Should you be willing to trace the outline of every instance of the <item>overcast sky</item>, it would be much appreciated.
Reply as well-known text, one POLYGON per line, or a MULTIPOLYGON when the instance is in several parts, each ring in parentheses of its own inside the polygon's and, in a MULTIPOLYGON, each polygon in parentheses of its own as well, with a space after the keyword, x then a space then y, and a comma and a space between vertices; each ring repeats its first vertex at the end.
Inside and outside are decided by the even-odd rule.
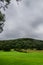
POLYGON ((5 13, 6 15, 6 21, 4 26, 4 30, 0 35, 0 40, 6 39, 10 39, 21 38, 29 38, 42 39, 43 41, 43 0, 21 0, 23 1, 19 2, 19 6, 15 0, 12 0, 11 3, 5 13))

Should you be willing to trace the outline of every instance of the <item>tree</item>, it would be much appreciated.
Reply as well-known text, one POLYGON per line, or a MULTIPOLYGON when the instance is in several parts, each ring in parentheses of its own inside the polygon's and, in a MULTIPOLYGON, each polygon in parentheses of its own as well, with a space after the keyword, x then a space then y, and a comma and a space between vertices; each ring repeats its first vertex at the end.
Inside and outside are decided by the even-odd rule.
MULTIPOLYGON (((1 9, 5 11, 6 9, 7 7, 8 9, 8 5, 9 5, 11 0, 0 0, 0 34, 3 30, 3 28, 5 20, 5 14, 2 13, 1 9)), ((15 0, 17 1, 17 3, 22 0, 15 0)))
POLYGON ((8 6, 10 2, 10 0, 0 0, 0 34, 3 31, 4 22, 5 22, 5 14, 2 13, 2 10, 4 10, 5 12, 6 8, 8 8, 8 6), (1 9, 3 9, 1 10, 1 9))

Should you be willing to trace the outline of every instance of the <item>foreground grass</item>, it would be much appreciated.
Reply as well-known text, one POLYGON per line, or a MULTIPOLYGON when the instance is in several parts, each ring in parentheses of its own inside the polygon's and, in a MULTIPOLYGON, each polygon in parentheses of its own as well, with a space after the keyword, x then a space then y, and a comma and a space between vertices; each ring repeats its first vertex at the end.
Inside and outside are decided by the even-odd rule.
POLYGON ((0 55, 0 65, 43 65, 43 51, 41 52, 34 52, 36 51, 27 53, 14 52, 2 52, 1 50, 0 55))

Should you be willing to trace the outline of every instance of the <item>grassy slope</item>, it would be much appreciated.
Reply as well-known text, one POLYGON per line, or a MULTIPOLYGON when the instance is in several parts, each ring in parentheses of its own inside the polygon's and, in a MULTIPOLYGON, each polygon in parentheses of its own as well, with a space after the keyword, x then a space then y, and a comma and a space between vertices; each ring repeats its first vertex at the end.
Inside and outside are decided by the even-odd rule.
POLYGON ((0 65, 43 65, 43 52, 37 52, 33 51, 35 52, 26 53, 14 52, 0 52, 0 65))

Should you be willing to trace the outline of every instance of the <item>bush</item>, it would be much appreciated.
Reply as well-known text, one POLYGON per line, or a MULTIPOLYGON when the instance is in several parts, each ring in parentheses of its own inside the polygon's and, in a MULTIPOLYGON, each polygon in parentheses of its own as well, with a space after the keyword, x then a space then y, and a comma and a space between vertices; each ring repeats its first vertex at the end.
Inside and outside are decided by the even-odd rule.
POLYGON ((2 45, 0 45, 0 50, 2 50, 2 45))
POLYGON ((5 45, 4 47, 3 45, 3 50, 6 51, 10 51, 11 49, 9 45, 5 45))

